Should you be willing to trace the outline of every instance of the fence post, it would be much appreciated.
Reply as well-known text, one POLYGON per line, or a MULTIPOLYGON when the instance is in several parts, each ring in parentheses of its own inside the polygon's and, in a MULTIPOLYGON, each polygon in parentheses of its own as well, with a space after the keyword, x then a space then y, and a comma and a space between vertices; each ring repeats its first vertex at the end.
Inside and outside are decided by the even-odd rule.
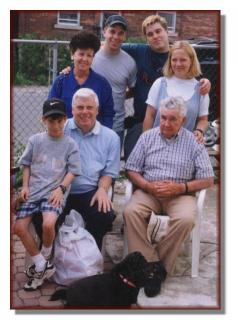
POLYGON ((58 53, 58 44, 56 43, 54 43, 53 48, 53 81, 54 81, 57 75, 57 69, 58 53))

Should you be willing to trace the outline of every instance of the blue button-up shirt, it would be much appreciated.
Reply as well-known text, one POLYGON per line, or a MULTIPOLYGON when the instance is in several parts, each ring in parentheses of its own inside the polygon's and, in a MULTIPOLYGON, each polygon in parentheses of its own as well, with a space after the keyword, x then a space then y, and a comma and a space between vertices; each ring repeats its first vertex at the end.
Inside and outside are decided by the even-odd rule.
POLYGON ((115 115, 112 93, 112 89, 108 81, 102 76, 98 74, 91 69, 88 77, 84 83, 80 85, 74 77, 73 66, 71 72, 68 74, 62 74, 57 77, 53 83, 48 98, 54 97, 62 99, 66 103, 67 113, 67 117, 70 118, 72 117, 72 98, 74 94, 78 89, 83 88, 89 88, 93 90, 97 95, 99 99, 99 113, 97 118, 100 123, 105 126, 112 128, 114 113, 115 115))
POLYGON ((70 136, 75 140, 79 147, 82 174, 73 180, 70 193, 74 194, 88 192, 97 188, 100 177, 107 176, 114 178, 118 177, 120 164, 120 141, 118 136, 115 132, 108 128, 103 126, 98 122, 96 122, 95 126, 89 133, 83 134, 76 124, 73 118, 67 120, 65 127, 65 134, 70 136))

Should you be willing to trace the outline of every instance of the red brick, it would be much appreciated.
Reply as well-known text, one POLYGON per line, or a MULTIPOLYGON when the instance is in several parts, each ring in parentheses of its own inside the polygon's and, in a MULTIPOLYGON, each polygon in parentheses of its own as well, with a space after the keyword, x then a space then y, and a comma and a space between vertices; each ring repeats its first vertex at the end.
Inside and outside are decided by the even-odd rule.
POLYGON ((23 290, 18 291, 17 293, 19 298, 26 300, 24 299, 30 299, 39 298, 41 295, 40 290, 33 291, 29 292, 22 289, 23 290))
POLYGON ((57 308, 61 308, 63 307, 63 303, 62 302, 58 300, 59 301, 49 301, 50 296, 41 296, 39 300, 39 302, 40 306, 45 307, 57 308))
MULTIPOLYGON (((218 24, 219 16, 217 11, 203 12, 177 11, 176 20, 176 32, 177 34, 176 39, 182 39, 202 37, 218 38, 218 24)), ((19 13, 19 35, 30 33, 36 34, 38 38, 45 39, 62 39, 69 40, 73 35, 77 33, 77 30, 57 29, 53 26, 57 23, 57 12, 47 12, 35 13, 28 12, 30 13, 19 13)), ((149 15, 157 13, 155 11, 138 11, 134 12, 130 11, 123 11, 121 12, 128 22, 128 30, 127 37, 142 37, 141 29, 142 21, 149 15)), ((100 23, 100 12, 94 11, 83 11, 80 16, 80 23, 83 28, 96 32, 98 30, 100 23)))

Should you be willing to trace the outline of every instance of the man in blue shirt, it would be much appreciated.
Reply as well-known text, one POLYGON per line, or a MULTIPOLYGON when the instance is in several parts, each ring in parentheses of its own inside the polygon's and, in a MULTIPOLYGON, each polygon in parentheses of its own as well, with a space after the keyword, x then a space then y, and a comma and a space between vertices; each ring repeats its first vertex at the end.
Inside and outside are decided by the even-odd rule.
POLYGON ((68 197, 64 213, 68 214, 71 209, 77 210, 82 216, 85 222, 86 229, 93 235, 100 250, 101 249, 103 236, 112 228, 112 223, 115 218, 115 215, 112 209, 112 204, 107 192, 112 183, 112 180, 118 177, 120 162, 120 142, 119 138, 115 132, 99 123, 96 119, 98 112, 99 101, 95 92, 92 89, 82 88, 75 93, 72 100, 72 110, 73 118, 68 119, 65 126, 65 134, 71 136, 79 146, 82 174, 76 177, 71 186, 69 197, 68 197))

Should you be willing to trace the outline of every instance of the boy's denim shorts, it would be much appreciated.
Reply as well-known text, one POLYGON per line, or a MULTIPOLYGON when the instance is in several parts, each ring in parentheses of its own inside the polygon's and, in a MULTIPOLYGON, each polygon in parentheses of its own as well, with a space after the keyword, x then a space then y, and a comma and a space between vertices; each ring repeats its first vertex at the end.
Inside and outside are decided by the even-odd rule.
POLYGON ((26 217, 31 216, 35 213, 40 212, 55 212, 57 216, 58 217, 62 212, 62 206, 58 207, 54 207, 50 204, 48 203, 48 199, 43 199, 38 201, 32 202, 27 202, 21 203, 16 213, 16 219, 18 219, 26 217))

